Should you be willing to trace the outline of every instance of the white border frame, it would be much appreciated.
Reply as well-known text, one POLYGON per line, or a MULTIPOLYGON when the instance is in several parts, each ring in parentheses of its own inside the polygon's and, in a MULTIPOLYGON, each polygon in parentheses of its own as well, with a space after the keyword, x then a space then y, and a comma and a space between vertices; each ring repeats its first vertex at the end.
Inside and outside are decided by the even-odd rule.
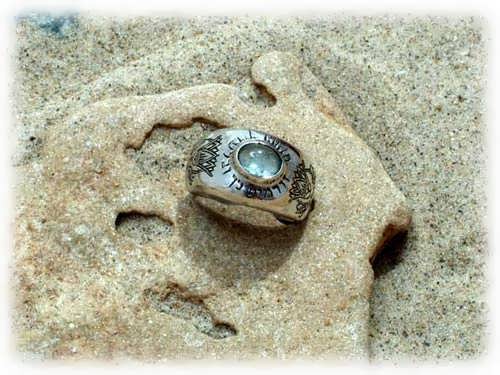
POLYGON ((153 0, 129 1, 121 0, 64 1, 2 0, 0 4, 2 16, 1 23, 2 56, 0 74, 2 84, 1 97, 1 112, 3 119, 3 133, 0 137, 0 159, 2 182, 0 186, 1 223, 0 232, 4 251, 0 261, 2 268, 0 283, 2 300, 0 335, 1 339, 0 356, 3 371, 7 374, 30 373, 65 373, 69 370, 79 373, 134 373, 138 371, 180 373, 194 373, 200 371, 217 374, 224 372, 253 373, 257 368, 260 373, 291 372, 328 373, 334 372, 384 374, 402 371, 406 373, 478 373, 500 373, 500 361, 498 341, 499 288, 497 275, 500 271, 498 251, 499 240, 500 204, 495 192, 500 191, 500 174, 496 166, 499 160, 500 147, 496 147, 500 139, 497 107, 500 102, 497 88, 500 84, 498 80, 499 50, 498 6, 496 1, 435 1, 430 0, 408 1, 384 1, 338 0, 332 3, 318 0, 297 1, 257 0, 242 2, 226 0, 189 0, 169 1, 153 0), (167 365, 148 365, 131 362, 109 363, 48 363, 44 365, 21 363, 11 346, 10 311, 10 297, 8 288, 11 272, 9 266, 12 243, 12 215, 14 211, 13 176, 11 161, 14 133, 12 122, 11 90, 13 82, 12 55, 14 35, 14 16, 25 11, 36 10, 91 12, 97 14, 117 14, 122 15, 159 15, 158 9, 165 15, 185 17, 196 15, 239 15, 308 16, 330 13, 373 15, 386 13, 408 15, 467 15, 483 17, 488 25, 490 41, 489 45, 487 115, 489 128, 486 142, 489 153, 489 216, 488 221, 490 257, 488 301, 490 324, 486 355, 477 360, 435 365, 427 363, 404 363, 400 365, 382 364, 315 362, 308 361, 274 362, 263 361, 234 363, 220 362, 177 362, 167 365))

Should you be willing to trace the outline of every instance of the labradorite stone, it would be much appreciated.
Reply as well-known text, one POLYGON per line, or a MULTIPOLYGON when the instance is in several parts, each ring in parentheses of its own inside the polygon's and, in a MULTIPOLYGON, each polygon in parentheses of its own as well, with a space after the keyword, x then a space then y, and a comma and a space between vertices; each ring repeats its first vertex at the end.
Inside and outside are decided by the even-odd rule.
POLYGON ((276 175, 280 171, 282 163, 281 157, 270 147, 259 143, 250 143, 241 147, 238 154, 238 160, 241 166, 251 175, 262 178, 268 178, 276 175))

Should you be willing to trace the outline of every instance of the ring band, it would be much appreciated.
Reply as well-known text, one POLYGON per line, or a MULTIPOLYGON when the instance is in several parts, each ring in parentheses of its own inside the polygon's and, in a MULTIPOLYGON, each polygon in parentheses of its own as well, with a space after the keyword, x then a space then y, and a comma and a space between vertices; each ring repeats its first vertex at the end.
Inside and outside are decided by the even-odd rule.
POLYGON ((315 180, 314 169, 297 148, 285 141, 267 133, 249 129, 231 129, 215 130, 197 143, 192 150, 187 164, 186 175, 188 190, 193 194, 214 199, 225 203, 243 205, 271 212, 279 220, 286 223, 304 220, 312 208, 315 180))

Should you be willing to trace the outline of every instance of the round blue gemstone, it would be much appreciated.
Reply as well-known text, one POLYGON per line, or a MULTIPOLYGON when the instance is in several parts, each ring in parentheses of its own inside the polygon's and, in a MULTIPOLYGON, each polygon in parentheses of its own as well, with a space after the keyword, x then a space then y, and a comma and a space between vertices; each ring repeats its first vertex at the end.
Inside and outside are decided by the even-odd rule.
POLYGON ((282 164, 282 158, 270 147, 260 143, 249 143, 242 146, 238 153, 238 160, 242 168, 251 175, 261 178, 269 178, 275 176, 280 171, 282 164))

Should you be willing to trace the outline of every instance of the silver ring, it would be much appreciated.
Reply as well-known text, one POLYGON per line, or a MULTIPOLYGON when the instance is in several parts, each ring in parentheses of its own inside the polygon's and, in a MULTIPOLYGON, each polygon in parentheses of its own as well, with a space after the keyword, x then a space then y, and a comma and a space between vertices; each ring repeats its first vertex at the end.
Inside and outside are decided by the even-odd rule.
POLYGON ((193 194, 214 199, 225 203, 243 205, 271 212, 278 220, 287 223, 305 220, 312 207, 315 183, 315 173, 313 167, 296 147, 281 139, 267 133, 255 130, 229 128, 214 131, 195 145, 188 160, 186 171, 186 179, 189 192, 193 194))

